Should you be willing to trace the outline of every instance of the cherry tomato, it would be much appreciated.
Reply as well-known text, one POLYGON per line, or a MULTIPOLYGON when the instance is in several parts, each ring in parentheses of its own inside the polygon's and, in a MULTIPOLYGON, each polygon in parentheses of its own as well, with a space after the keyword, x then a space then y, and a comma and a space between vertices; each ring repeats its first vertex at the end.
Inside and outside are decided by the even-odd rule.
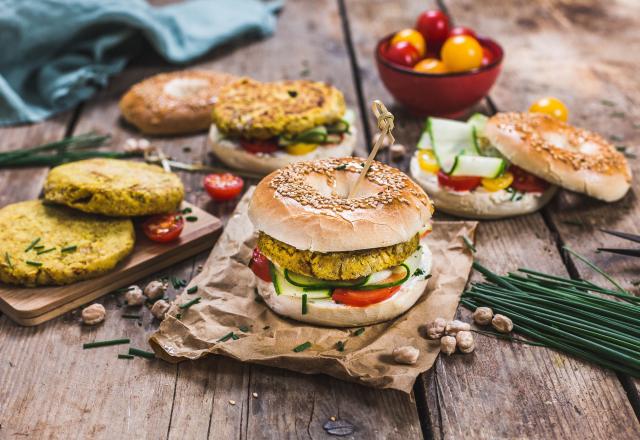
POLYGON ((487 48, 486 47, 482 47, 483 56, 482 57, 481 66, 486 66, 490 64, 494 61, 494 56, 492 52, 487 48))
POLYGON ((244 185, 243 179, 230 173, 224 173, 222 174, 210 174, 205 177, 204 182, 204 188, 211 197, 213 199, 217 201, 224 201, 232 199, 238 196, 241 192, 244 185))
POLYGON ((439 165, 436 159, 435 155, 432 150, 418 150, 417 156, 419 167, 425 172, 433 174, 437 173, 440 169, 439 165))
POLYGON ((357 307, 362 307, 381 302, 389 298, 400 289, 401 285, 396 286, 366 291, 351 290, 346 288, 338 288, 333 291, 332 298, 336 303, 357 307))
POLYGON ((401 41, 405 41, 409 43, 417 49, 419 57, 423 57, 425 53, 426 49, 426 43, 425 39, 421 33, 413 29, 405 29, 396 33, 392 39, 391 42, 392 45, 401 41))
POLYGON ((415 71, 434 74, 446 73, 447 71, 446 67, 443 62, 437 59, 433 58, 426 58, 418 62, 414 67, 413 67, 415 71))
POLYGON ((467 27, 461 26, 456 26, 449 31, 448 37, 458 36, 459 35, 464 35, 469 36, 475 39, 477 38, 477 36, 475 32, 471 29, 467 27))
POLYGON ((420 57, 417 49, 413 45, 406 41, 401 41, 394 44, 390 44, 386 51, 385 56, 388 60, 396 64, 408 67, 412 67, 417 62, 420 57))
POLYGON ((266 282, 271 282, 272 280, 270 268, 270 263, 268 259, 262 254, 258 248, 255 248, 253 252, 252 257, 249 263, 249 266, 256 276, 262 280, 266 282))
POLYGON ((272 139, 265 140, 251 139, 241 139, 239 142, 242 148, 249 152, 253 154, 260 153, 268 154, 276 152, 278 149, 278 145, 276 140, 272 139))
POLYGON ((513 175, 514 179, 511 185, 515 190, 523 192, 533 192, 540 193, 545 191, 549 187, 549 183, 537 177, 514 165, 510 165, 509 170, 513 175))
POLYGON ((149 218, 142 224, 143 231, 146 236, 153 241, 163 243, 172 241, 178 238, 184 227, 184 220, 181 213, 172 213, 166 214, 156 215, 149 218))
POLYGON ((449 30, 449 21, 447 16, 440 10, 429 10, 421 13, 416 22, 415 27, 422 35, 426 41, 429 50, 439 54, 440 49, 444 43, 448 36, 449 30))
POLYGON ((482 47, 475 38, 464 35, 458 35, 447 39, 442 48, 442 59, 448 70, 454 72, 459 72, 471 70, 481 66, 483 54, 482 47))
POLYGON ((452 176, 445 173, 439 170, 437 174, 439 184, 446 187, 450 188, 456 191, 470 191, 476 188, 480 185, 482 179, 481 177, 467 176, 452 176))
POLYGON ((562 121, 567 121, 568 117, 568 110, 564 103, 558 99, 553 97, 547 97, 540 99, 531 105, 528 112, 543 113, 548 114, 562 121))
POLYGON ((514 177, 512 173, 507 171, 501 175, 495 178, 483 178, 481 181, 482 185, 487 191, 492 192, 505 189, 509 187, 513 183, 514 177))

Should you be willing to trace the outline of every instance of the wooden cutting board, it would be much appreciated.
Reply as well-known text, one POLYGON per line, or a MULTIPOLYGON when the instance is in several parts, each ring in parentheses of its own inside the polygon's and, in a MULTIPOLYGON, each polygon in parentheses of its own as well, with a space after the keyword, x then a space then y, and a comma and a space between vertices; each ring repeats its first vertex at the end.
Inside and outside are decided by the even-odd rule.
POLYGON ((185 222, 184 229, 178 240, 165 244, 152 242, 145 236, 136 223, 136 242, 133 252, 111 272, 94 279, 79 282, 65 286, 27 288, 0 284, 0 310, 16 323, 27 326, 33 326, 47 321, 94 300, 121 287, 128 286, 147 276, 212 247, 222 230, 222 224, 219 219, 191 204, 183 203, 183 208, 189 207, 193 210, 191 214, 199 219, 194 222, 185 222))

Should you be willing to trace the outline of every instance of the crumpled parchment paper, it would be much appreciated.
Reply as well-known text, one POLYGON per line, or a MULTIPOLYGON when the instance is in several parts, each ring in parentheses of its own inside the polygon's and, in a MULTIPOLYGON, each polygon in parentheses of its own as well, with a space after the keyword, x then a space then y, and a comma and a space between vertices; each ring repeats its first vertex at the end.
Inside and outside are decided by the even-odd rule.
POLYGON ((472 256, 460 237, 466 236, 473 240, 477 222, 435 222, 433 231, 427 238, 433 257, 432 275, 426 292, 408 312, 388 322, 366 327, 360 335, 354 335, 355 329, 335 329, 310 325, 278 316, 262 302, 255 292, 254 275, 247 265, 258 237, 247 215, 248 204, 254 189, 250 189, 240 202, 199 275, 187 287, 198 286, 197 293, 188 294, 186 289, 176 300, 156 333, 151 336, 150 343, 159 357, 170 362, 196 359, 212 354, 224 355, 241 361, 267 365, 309 374, 322 373, 341 379, 379 388, 391 388, 410 393, 417 376, 432 366, 439 352, 439 342, 425 339, 425 324, 439 317, 452 320, 471 268, 472 256), (413 365, 401 365, 394 363, 391 353, 394 347, 411 345, 420 349, 419 361, 413 365), (200 296, 202 301, 183 311, 178 306, 200 296), (308 340, 313 346, 297 354, 292 349, 308 340), (344 352, 337 351, 337 341, 344 341, 344 352), (237 337, 218 342, 231 332, 237 337))

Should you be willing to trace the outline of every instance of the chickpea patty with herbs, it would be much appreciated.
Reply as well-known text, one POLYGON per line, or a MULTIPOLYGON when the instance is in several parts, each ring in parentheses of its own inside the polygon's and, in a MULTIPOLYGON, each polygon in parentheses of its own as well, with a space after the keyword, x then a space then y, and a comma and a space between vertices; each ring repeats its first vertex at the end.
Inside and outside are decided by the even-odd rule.
POLYGON ((179 208, 184 196, 184 187, 178 176, 157 166, 131 161, 98 158, 74 162, 58 166, 50 171, 44 186, 44 196, 47 201, 65 205, 84 212, 120 217, 139 216, 167 213, 179 208))
POLYGON ((135 239, 134 227, 131 220, 111 218, 81 213, 65 207, 45 204, 41 199, 12 204, 0 209, 0 281, 4 283, 28 286, 51 285, 63 285, 95 277, 111 270, 133 250, 135 239))

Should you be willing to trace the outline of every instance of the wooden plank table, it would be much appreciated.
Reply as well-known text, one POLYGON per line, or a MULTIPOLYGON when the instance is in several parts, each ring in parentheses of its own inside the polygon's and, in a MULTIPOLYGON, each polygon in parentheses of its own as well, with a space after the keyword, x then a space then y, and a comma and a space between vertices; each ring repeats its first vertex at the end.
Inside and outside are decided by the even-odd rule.
MULTIPOLYGON (((333 415, 355 426, 354 438, 535 438, 628 439, 640 437, 639 382, 550 350, 481 337, 474 355, 439 358, 433 370, 419 378, 412 395, 375 390, 321 376, 308 376, 216 357, 175 365, 154 361, 124 361, 114 358, 118 348, 81 351, 82 342, 123 336, 132 339, 132 345, 146 348, 146 338, 157 326, 145 308, 142 323, 120 318, 121 299, 111 294, 102 300, 110 317, 95 329, 80 326, 77 311, 35 328, 22 328, 0 315, 0 439, 9 438, 328 438, 322 426, 333 415)), ((638 68, 640 6, 630 2, 516 1, 512 2, 467 0, 442 2, 454 20, 499 40, 507 50, 505 69, 492 94, 493 104, 500 110, 524 110, 537 96, 556 95, 570 105, 572 122, 595 129, 631 147, 640 143, 638 68)), ((319 1, 289 0, 280 17, 276 35, 263 41, 248 40, 215 51, 197 65, 268 80, 303 77, 331 82, 343 90, 349 105, 357 111, 361 156, 373 126, 367 104, 381 98, 395 115, 397 140, 413 149, 423 122, 394 105, 378 78, 372 55, 376 38, 412 24, 420 11, 432 5, 420 0, 325 0, 319 1)), ((610 206, 564 191, 541 213, 510 220, 482 222, 478 235, 479 260, 494 270, 505 271, 523 264, 555 273, 594 277, 578 263, 559 252, 565 243, 591 257, 629 287, 639 278, 636 261, 593 254, 597 245, 614 242, 597 231, 603 225, 639 233, 639 205, 634 194, 610 206), (582 220, 583 226, 569 225, 566 220, 582 220)), ((132 84, 147 75, 172 68, 148 55, 114 79, 105 91, 75 111, 39 124, 2 130, 2 150, 24 146, 94 129, 113 134, 115 148, 137 134, 120 122, 116 100, 132 84)), ((39 196, 46 168, 0 171, 0 206, 39 196)), ((152 139, 169 154, 181 160, 212 162, 204 135, 152 139)), ((182 173, 189 201, 226 220, 234 203, 212 203, 201 188, 202 175, 182 173)), ((206 252, 161 274, 190 279, 207 257, 206 252)), ((406 170, 408 159, 393 164, 406 170)), ((492 107, 482 104, 477 109, 489 113, 492 107)))

